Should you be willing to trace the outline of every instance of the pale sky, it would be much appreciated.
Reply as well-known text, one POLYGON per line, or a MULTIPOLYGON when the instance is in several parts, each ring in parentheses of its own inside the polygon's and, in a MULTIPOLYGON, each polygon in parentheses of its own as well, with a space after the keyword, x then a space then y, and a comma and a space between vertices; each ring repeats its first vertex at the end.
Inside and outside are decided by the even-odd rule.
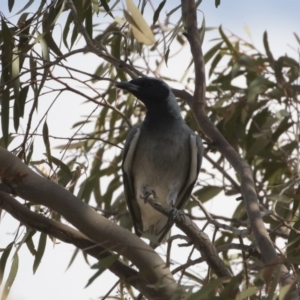
MULTIPOLYGON (((71 300, 96 299, 107 292, 114 283, 114 276, 107 271, 85 290, 84 287, 89 279, 95 272, 84 261, 80 253, 69 270, 65 271, 75 248, 63 243, 54 246, 48 238, 46 252, 40 266, 35 275, 32 274, 32 267, 34 259, 24 245, 19 253, 19 270, 9 298, 15 300, 71 300)), ((200 7, 205 15, 207 27, 217 27, 221 25, 226 29, 245 39, 251 41, 245 30, 245 26, 250 30, 252 38, 256 47, 263 51, 262 35, 264 31, 268 31, 270 47, 276 57, 288 53, 299 61, 299 57, 292 47, 299 49, 299 45, 294 38, 293 31, 300 35, 300 22, 299 18, 300 0, 221 0, 221 5, 216 9, 214 5, 214 0, 204 0, 200 7)), ((51 129, 53 135, 67 136, 78 115, 88 114, 93 106, 82 105, 83 101, 79 99, 72 99, 72 107, 70 111, 70 99, 63 99, 53 107, 48 119, 55 118, 56 127, 51 129), (68 116, 66 119, 66 111, 68 116)), ((0 248, 5 247, 11 240, 17 228, 17 224, 6 214, 0 225, 0 248)), ((95 62, 88 59, 87 55, 77 64, 86 64, 86 68, 92 73, 95 67, 95 62)), ((210 41, 215 35, 208 33, 204 41, 204 52, 212 46, 214 42, 210 41)), ((180 2, 178 1, 169 1, 162 12, 168 11, 180 2)), ((214 199, 209 204, 208 209, 212 212, 217 212, 218 206, 214 199)), ((7 1, 0 2, 0 11, 7 16, 7 1)), ((178 63, 177 66, 170 67, 169 73, 173 73, 178 68, 179 75, 182 69, 178 63)), ((17 11, 21 2, 23 6, 26 1, 19 0, 15 2, 17 7, 13 12, 17 11)), ((151 0, 156 8, 161 1, 151 0)), ((5 275, 4 282, 7 278, 9 267, 8 263, 5 275)), ((37 160, 41 158, 44 148, 38 154, 37 160)), ((200 21, 202 16, 199 11, 198 17, 200 21)), ((54 145, 60 142, 50 141, 54 145)), ((101 14, 98 21, 101 22, 101 14)), ((91 259, 92 264, 95 261, 91 259)))

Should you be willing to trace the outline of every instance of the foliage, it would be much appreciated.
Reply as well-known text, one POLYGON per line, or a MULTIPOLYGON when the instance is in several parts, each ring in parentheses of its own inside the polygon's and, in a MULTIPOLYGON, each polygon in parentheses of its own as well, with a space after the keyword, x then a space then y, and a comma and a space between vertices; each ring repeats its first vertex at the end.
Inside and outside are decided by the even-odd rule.
MULTIPOLYGON (((193 93, 194 79, 193 65, 188 63, 179 78, 167 72, 165 67, 175 63, 187 41, 184 35, 184 27, 175 8, 168 13, 166 20, 162 21, 162 9, 166 1, 159 2, 153 15, 151 30, 145 21, 127 1, 128 9, 124 11, 124 18, 120 17, 119 2, 73 0, 77 13, 77 20, 69 7, 72 1, 52 1, 48 4, 45 0, 28 2, 17 14, 18 19, 14 24, 6 16, 2 16, 0 41, 2 70, 1 79, 1 145, 12 151, 27 164, 37 171, 61 185, 119 225, 132 230, 132 223, 124 201, 120 168, 122 149, 129 127, 141 121, 145 112, 145 108, 130 95, 125 98, 114 86, 115 81, 129 80, 131 74, 141 73, 145 75, 161 77, 175 87, 180 83, 188 92, 193 93), (73 126, 73 134, 59 147, 63 154, 52 148, 51 128, 54 120, 47 118, 53 103, 64 97, 75 97, 85 100, 88 117, 76 120, 73 126), (84 67, 68 62, 73 56, 78 60, 88 52, 96 53, 94 74, 87 72, 84 67), (44 140, 46 160, 41 161, 32 160, 35 149, 35 141, 40 135, 44 140), (44 99, 51 99, 45 114, 40 115, 38 109, 44 99), (37 113, 39 120, 35 128, 32 121, 37 113), (94 50, 86 42, 88 38, 93 42, 94 50), (29 7, 34 7, 35 13, 29 14, 29 7), (86 37, 80 28, 81 23, 85 29, 86 37)), ((220 26, 214 45, 204 54, 209 82, 207 86, 207 114, 220 132, 234 148, 252 167, 258 199, 262 211, 266 213, 264 220, 274 245, 286 243, 286 248, 279 254, 297 278, 299 268, 299 206, 300 196, 299 173, 299 117, 300 105, 299 62, 288 56, 274 57, 268 43, 267 32, 263 34, 264 53, 260 52, 254 45, 232 34, 227 34, 220 26)), ((211 239, 216 247, 223 247, 222 258, 235 275, 234 280, 221 291, 222 280, 211 278, 209 269, 199 275, 196 263, 188 264, 192 253, 186 257, 187 265, 173 265, 180 271, 179 282, 187 282, 198 292, 191 295, 189 299, 229 299, 227 294, 240 287, 244 292, 235 299, 264 299, 278 291, 272 281, 270 267, 263 269, 250 234, 243 240, 235 233, 217 226, 211 239), (249 245, 239 252, 232 252, 236 244, 249 245), (233 268, 233 264, 239 264, 238 272, 233 268)), ((222 197, 222 202, 233 203, 230 197, 240 197, 240 180, 222 154, 215 152, 215 147, 206 136, 200 132, 190 109, 181 100, 180 104, 186 121, 206 142, 205 161, 194 194, 203 203, 222 197)), ((46 242, 46 235, 42 232, 38 246, 33 244, 32 237, 35 233, 27 229, 28 234, 21 240, 13 241, 20 247, 27 245, 34 257, 33 267, 36 272, 42 257, 46 242)), ((230 219, 221 214, 212 216, 215 220, 240 229, 247 228, 247 216, 244 203, 240 201, 230 219)), ((190 200, 185 211, 195 221, 206 219, 199 212, 198 202, 190 200)), ((12 248, 12 243, 2 250, 0 274, 4 272, 7 258, 12 248)), ((16 251, 13 267, 6 284, 8 290, 16 274, 18 256, 16 251)), ((53 212, 39 208, 41 213, 50 218, 60 221, 62 217, 53 212)), ((140 11, 149 13, 149 7, 143 0, 140 11)), ((103 261, 97 276, 103 272, 108 262, 103 261)), ((133 291, 121 282, 120 289, 127 290, 132 295, 133 291)), ((14 9, 14 1, 8 0, 10 12, 14 9)), ((30 209, 37 211, 37 207, 32 204, 30 209)), ((300 43, 299 37, 295 34, 296 42, 300 43)), ((96 278, 90 278, 89 285, 96 278)))

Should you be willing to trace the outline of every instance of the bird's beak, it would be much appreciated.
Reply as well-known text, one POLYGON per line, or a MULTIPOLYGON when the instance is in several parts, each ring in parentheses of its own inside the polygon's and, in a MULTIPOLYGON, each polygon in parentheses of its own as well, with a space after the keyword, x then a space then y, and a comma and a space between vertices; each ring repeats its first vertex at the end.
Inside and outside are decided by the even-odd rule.
POLYGON ((140 90, 139 86, 135 85, 128 81, 129 82, 120 82, 116 83, 116 86, 121 89, 131 92, 136 92, 140 90))

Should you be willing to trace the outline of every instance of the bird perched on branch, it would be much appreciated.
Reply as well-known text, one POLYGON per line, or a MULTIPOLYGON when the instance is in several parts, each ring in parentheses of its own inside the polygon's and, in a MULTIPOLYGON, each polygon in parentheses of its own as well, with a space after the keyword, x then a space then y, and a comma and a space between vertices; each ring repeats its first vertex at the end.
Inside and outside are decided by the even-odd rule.
POLYGON ((126 201, 132 217, 136 235, 148 238, 153 246, 164 242, 173 224, 172 220, 153 208, 146 200, 150 198, 167 208, 183 209, 190 196, 198 175, 201 164, 203 151, 202 140, 186 124, 181 115, 180 109, 175 97, 170 88, 164 81, 155 78, 144 77, 125 82, 118 82, 116 86, 131 93, 146 105, 147 111, 145 119, 141 124, 134 127, 129 131, 124 148, 122 168, 126 201))

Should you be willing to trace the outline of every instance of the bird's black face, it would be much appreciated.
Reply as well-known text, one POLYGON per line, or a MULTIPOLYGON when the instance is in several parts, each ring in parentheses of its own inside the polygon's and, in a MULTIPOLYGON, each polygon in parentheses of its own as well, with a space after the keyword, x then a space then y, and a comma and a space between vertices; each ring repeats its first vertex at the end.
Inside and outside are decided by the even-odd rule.
POLYGON ((170 89, 168 85, 161 80, 155 78, 145 77, 138 78, 127 82, 120 82, 116 84, 117 87, 126 90, 131 93, 135 96, 145 104, 148 110, 156 107, 163 106, 167 101, 170 93, 170 89))

